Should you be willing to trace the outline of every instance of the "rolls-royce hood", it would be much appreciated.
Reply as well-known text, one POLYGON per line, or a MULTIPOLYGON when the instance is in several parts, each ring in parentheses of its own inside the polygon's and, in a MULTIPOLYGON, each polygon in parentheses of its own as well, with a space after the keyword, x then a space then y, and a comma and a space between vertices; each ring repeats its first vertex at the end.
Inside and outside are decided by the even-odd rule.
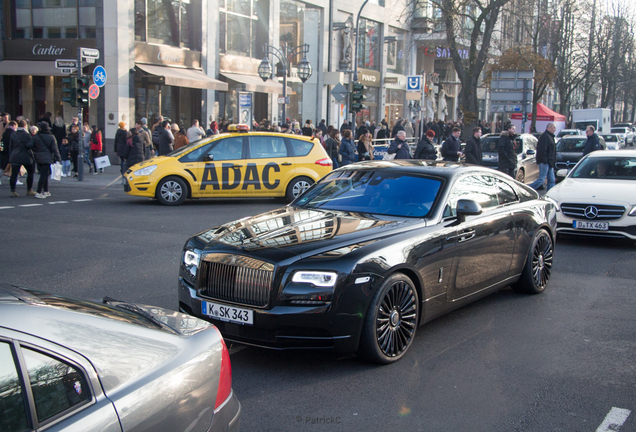
POLYGON ((425 219, 415 218, 406 218, 326 210, 306 209, 298 207, 288 206, 270 212, 229 223, 197 235, 197 239, 207 245, 202 252, 217 251, 248 253, 268 260, 289 258, 300 255, 306 256, 355 243, 379 239, 418 227, 426 227, 425 219))

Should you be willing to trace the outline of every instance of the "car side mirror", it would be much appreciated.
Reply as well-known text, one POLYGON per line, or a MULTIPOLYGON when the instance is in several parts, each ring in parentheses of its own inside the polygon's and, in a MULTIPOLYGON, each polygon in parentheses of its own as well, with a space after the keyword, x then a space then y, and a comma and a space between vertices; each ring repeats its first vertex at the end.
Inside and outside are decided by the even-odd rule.
POLYGON ((467 199, 460 199, 457 203, 457 208, 456 212, 458 220, 461 222, 465 221, 466 216, 481 215, 482 211, 480 204, 475 201, 467 199))
POLYGON ((526 155, 530 156, 531 155, 535 155, 536 151, 535 153, 535 150, 529 149, 526 151, 526 155))
POLYGON ((209 154, 205 154, 202 160, 205 162, 209 162, 214 160, 214 155, 209 154))
POLYGON ((557 171, 556 175, 559 177, 566 177, 568 173, 568 170, 566 169, 561 169, 557 171))

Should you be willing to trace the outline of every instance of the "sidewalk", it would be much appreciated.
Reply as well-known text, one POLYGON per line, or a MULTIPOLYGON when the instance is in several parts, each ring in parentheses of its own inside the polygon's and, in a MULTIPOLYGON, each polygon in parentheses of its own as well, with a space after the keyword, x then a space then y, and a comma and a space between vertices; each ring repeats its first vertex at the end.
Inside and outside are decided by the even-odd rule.
MULTIPOLYGON (((51 189, 64 188, 115 188, 121 189, 123 194, 123 188, 121 184, 121 176, 119 170, 119 165, 104 168, 104 172, 97 175, 89 174, 87 164, 84 167, 84 177, 82 182, 72 177, 62 177, 61 181, 49 179, 49 185, 51 189)), ((2 184, 0 186, 0 194, 8 194, 10 190, 9 181, 9 177, 1 176, 2 184)), ((19 193, 23 193, 26 188, 26 176, 18 177, 18 180, 25 184, 16 186, 16 190, 19 190, 19 193)), ((36 190, 39 177, 37 171, 34 175, 33 189, 36 190)))

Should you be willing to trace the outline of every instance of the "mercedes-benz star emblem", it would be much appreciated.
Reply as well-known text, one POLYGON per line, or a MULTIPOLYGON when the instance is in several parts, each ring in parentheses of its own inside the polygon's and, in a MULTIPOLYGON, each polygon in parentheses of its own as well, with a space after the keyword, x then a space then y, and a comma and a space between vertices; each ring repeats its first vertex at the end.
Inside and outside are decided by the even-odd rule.
POLYGON ((598 215, 599 211, 598 210, 595 206, 589 206, 584 209, 585 216, 589 219, 595 219, 598 215))

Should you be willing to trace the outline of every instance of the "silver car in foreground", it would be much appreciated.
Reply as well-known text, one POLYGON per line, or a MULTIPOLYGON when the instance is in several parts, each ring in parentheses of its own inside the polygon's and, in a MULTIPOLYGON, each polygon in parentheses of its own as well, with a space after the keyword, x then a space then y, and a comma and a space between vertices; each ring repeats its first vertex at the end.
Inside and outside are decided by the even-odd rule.
POLYGON ((241 407, 232 390, 231 369, 229 353, 218 330, 209 323, 185 314, 160 308, 125 303, 106 298, 101 302, 89 301, 0 284, 0 430, 9 432, 28 430, 67 431, 238 431, 241 407))

